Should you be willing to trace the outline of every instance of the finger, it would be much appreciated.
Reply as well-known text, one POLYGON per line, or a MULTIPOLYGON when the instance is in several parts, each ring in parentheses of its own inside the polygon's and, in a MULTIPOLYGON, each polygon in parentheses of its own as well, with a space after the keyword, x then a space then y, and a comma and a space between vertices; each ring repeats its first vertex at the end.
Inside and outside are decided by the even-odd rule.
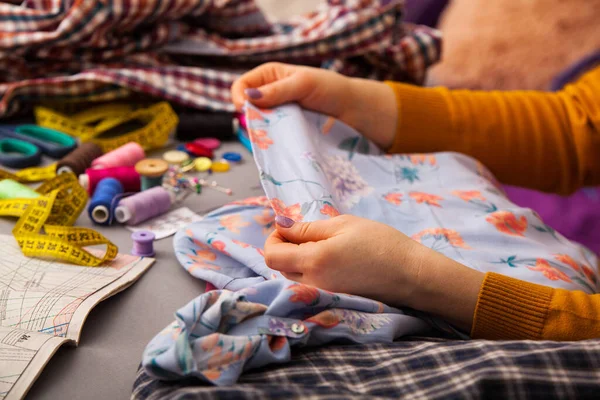
POLYGON ((303 274, 297 273, 291 273, 281 272, 282 275, 286 278, 293 281, 300 283, 302 283, 303 279, 303 274))
POLYGON ((291 243, 286 240, 275 230, 266 240, 264 249, 265 255, 265 261, 268 267, 281 272, 302 274, 300 266, 299 257, 300 250, 298 245, 291 243))
POLYGON ((315 86, 311 82, 312 78, 303 72, 295 72, 290 75, 278 80, 266 84, 256 88, 252 94, 248 99, 252 104, 262 108, 269 108, 290 102, 301 101, 310 95, 315 86))
POLYGON ((294 67, 285 64, 272 62, 261 65, 244 74, 233 83, 231 90, 232 99, 239 112, 248 97, 245 89, 255 89, 283 78, 289 74, 294 67))
POLYGON ((309 242, 315 242, 328 239, 338 234, 342 222, 337 217, 327 220, 323 220, 311 222, 295 222, 288 218, 281 216, 276 216, 277 228, 277 232, 283 239, 295 244, 299 244, 309 242))

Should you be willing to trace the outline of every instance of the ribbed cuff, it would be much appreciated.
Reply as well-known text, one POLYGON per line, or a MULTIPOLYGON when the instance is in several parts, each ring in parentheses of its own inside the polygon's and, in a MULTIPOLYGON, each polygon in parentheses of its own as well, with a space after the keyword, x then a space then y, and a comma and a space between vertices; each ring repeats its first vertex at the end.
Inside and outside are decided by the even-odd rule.
MULTIPOLYGON (((388 153, 407 153, 430 152, 442 150, 446 147, 444 136, 452 130, 452 121, 448 103, 445 97, 448 89, 438 88, 426 88, 388 81, 384 82, 394 90, 398 109, 398 122, 395 139, 388 153)), ((451 135, 447 135, 449 141, 451 135)))
POLYGON ((522 281, 495 273, 487 273, 481 287, 476 307, 471 335, 471 338, 516 340, 529 339, 535 340, 541 339, 549 310, 550 303, 553 295, 553 289, 548 287, 522 281))

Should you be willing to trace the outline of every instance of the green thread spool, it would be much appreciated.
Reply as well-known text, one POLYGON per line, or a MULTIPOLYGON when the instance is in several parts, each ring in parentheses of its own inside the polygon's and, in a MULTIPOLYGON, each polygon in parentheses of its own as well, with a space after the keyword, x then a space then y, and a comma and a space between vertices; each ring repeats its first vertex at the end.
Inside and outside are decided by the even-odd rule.
POLYGON ((30 199, 37 198, 41 195, 32 189, 20 183, 10 179, 5 179, 0 181, 0 199, 13 199, 26 198, 30 199))
POLYGON ((168 163, 166 161, 158 159, 144 159, 135 164, 135 170, 140 174, 141 190, 143 191, 158 186, 162 186, 163 176, 167 171, 169 167, 168 163))

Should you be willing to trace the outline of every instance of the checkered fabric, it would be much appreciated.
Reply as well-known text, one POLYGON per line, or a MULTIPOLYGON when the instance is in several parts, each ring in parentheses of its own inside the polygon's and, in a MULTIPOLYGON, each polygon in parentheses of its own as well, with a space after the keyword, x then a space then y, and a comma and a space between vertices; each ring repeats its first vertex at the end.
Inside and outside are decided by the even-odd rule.
POLYGON ((125 97, 134 93, 159 97, 181 105, 200 109, 233 111, 228 89, 239 73, 266 61, 277 61, 320 66, 349 75, 380 79, 404 80, 419 83, 423 81, 427 67, 439 59, 441 42, 439 32, 425 27, 402 24, 401 17, 403 0, 328 0, 316 11, 284 23, 270 24, 252 0, 24 0, 21 5, 0 4, 0 117, 15 113, 18 109, 35 102, 53 100, 102 101, 125 97))
POLYGON ((249 372, 243 375, 237 384, 227 387, 206 386, 197 381, 163 382, 153 379, 139 369, 131 399, 138 400, 150 400, 170 398, 218 399, 365 399, 401 398, 406 399, 579 399, 598 399, 600 392, 600 340, 576 342, 493 341, 454 341, 439 339, 414 338, 389 344, 335 346, 307 349, 295 352, 291 362, 249 372))

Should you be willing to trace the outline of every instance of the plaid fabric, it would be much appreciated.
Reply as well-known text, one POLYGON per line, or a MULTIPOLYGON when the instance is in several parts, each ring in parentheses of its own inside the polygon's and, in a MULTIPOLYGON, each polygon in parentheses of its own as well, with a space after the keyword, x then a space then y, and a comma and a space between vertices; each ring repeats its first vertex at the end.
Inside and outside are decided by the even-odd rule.
POLYGON ((381 344, 320 347, 296 352, 289 363, 243 374, 237 384, 227 387, 204 386, 194 381, 172 383, 155 380, 139 369, 131 399, 148 400, 170 398, 269 399, 287 399, 294 398, 311 399, 392 398, 415 399, 512 399, 538 398, 546 400, 574 398, 581 399, 598 399, 600 391, 600 340, 576 342, 544 342, 522 341, 504 342, 478 341, 446 341, 442 339, 428 339, 416 338, 389 344, 381 344))
POLYGON ((26 0, 19 6, 0 3, 0 117, 14 113, 22 106, 35 102, 52 100, 105 101, 124 97, 134 93, 155 96, 186 106, 203 109, 232 111, 229 88, 239 72, 266 61, 277 61, 322 66, 345 74, 376 79, 394 79, 421 83, 427 67, 440 59, 440 37, 438 32, 425 27, 411 26, 401 22, 402 0, 329 0, 317 11, 281 24, 270 24, 251 0, 26 0))

